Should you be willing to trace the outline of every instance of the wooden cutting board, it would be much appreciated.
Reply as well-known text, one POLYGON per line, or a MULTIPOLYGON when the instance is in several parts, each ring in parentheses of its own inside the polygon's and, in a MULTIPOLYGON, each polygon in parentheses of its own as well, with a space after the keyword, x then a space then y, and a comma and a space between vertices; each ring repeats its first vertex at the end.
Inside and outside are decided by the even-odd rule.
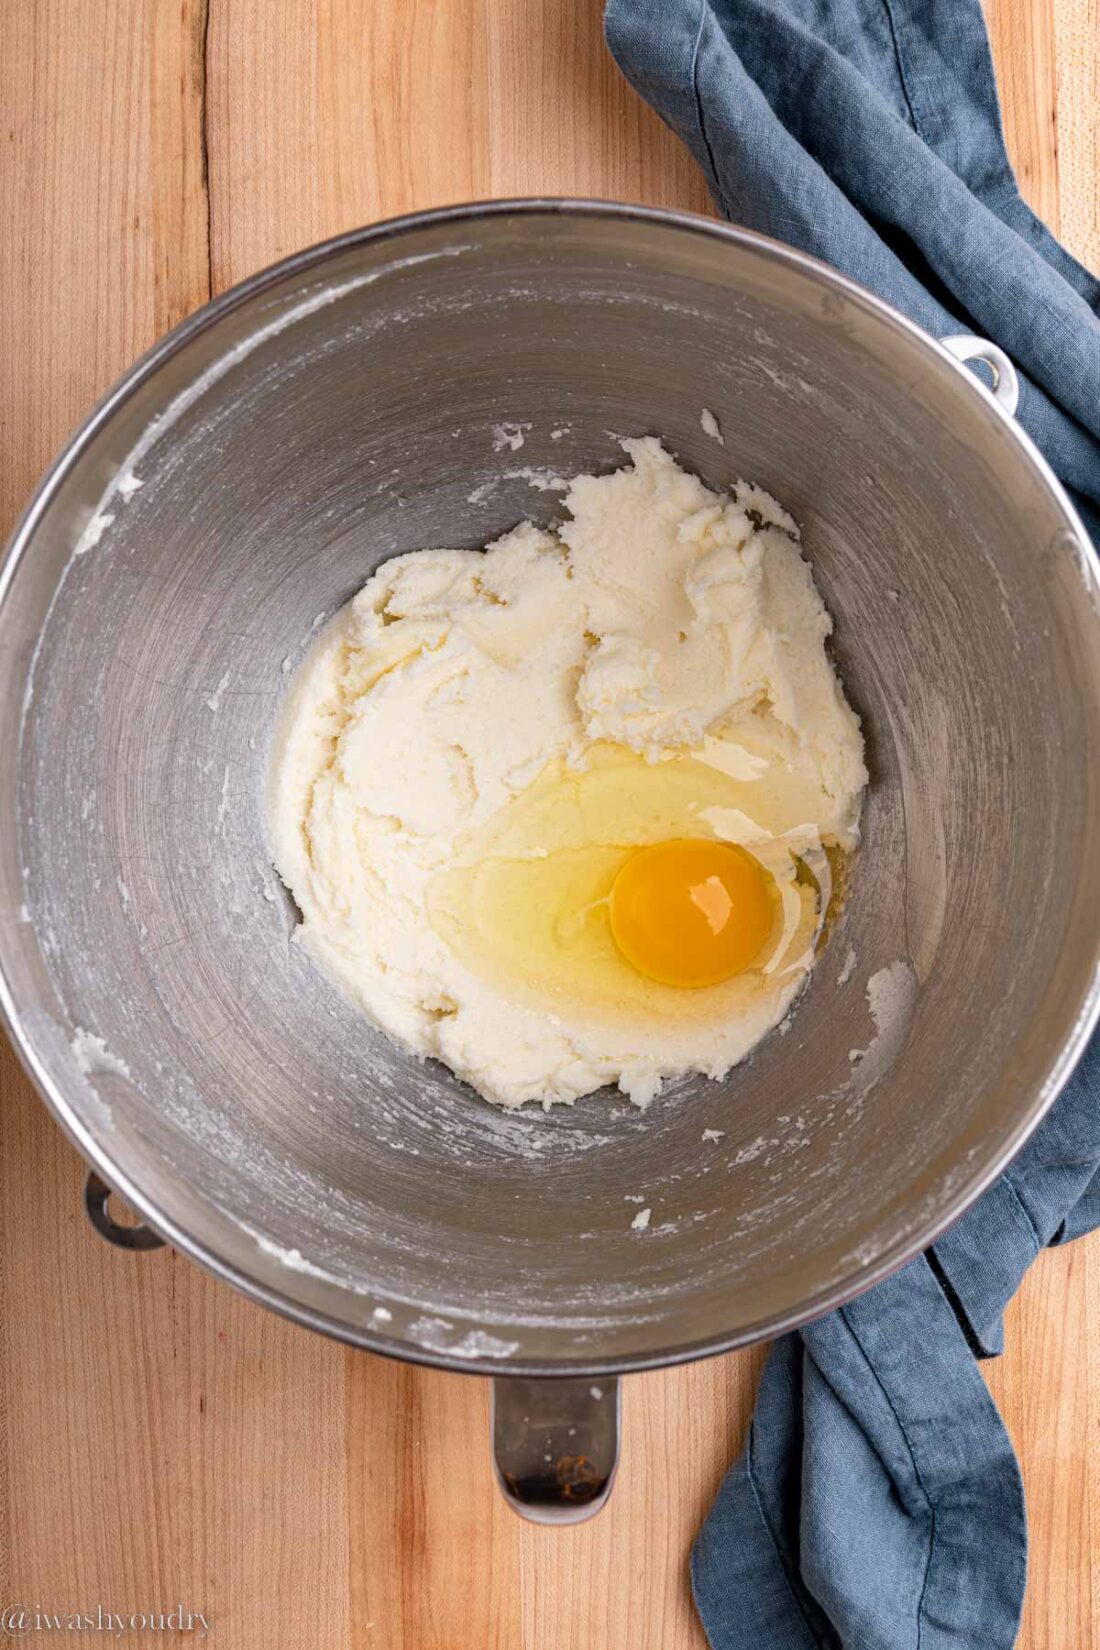
MULTIPOLYGON (((344 1350, 262 1312, 170 1252, 135 1258, 105 1248, 81 1215, 82 1166, 3 1051, 0 1358, 0 1603, 63 1610, 202 1610, 212 1621, 211 1643, 233 1650, 704 1650, 687 1588, 687 1547, 743 1434, 763 1353, 758 1350, 626 1383, 624 1464, 609 1508, 589 1526, 557 1533, 520 1524, 491 1483, 484 1381, 425 1372, 344 1350)), ((686 154, 618 78, 601 45, 598 0, 3 0, 0 18, 0 526, 6 533, 45 463, 93 401, 136 354, 210 295, 302 245, 387 214, 466 198, 546 192, 601 196, 709 210, 701 180, 686 154)), ((1021 1455, 1032 1517, 1031 1579, 1022 1645, 1032 1650, 1100 1647, 1100 1240, 1043 1256, 1009 1314, 1007 1355, 986 1371, 1021 1455)), ((1100 263, 1100 0, 990 0, 1010 143, 1027 196, 1086 262, 1100 263)))

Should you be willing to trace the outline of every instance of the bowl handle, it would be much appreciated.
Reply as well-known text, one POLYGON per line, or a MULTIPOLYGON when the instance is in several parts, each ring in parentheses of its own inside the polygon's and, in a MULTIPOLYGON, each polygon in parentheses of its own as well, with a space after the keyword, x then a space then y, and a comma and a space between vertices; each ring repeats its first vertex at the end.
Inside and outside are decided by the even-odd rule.
POLYGON ((609 1496, 617 1464, 619 1425, 619 1380, 613 1377, 543 1378, 495 1377, 493 1384, 492 1429, 497 1477, 508 1503, 520 1516, 539 1524, 570 1524, 582 1522, 598 1512, 609 1496))
POLYGON ((938 340, 953 357, 964 363, 979 360, 989 366, 993 379, 991 392, 995 399, 1011 417, 1016 415, 1019 399, 1019 380, 1014 366, 1008 355, 996 345, 975 335, 951 335, 938 340))
POLYGON ((124 1225, 114 1220, 108 1206, 113 1189, 93 1171, 89 1171, 85 1185, 84 1202, 88 1218, 99 1235, 108 1242, 118 1247, 136 1251, 149 1251, 165 1245, 165 1240, 146 1224, 124 1225))

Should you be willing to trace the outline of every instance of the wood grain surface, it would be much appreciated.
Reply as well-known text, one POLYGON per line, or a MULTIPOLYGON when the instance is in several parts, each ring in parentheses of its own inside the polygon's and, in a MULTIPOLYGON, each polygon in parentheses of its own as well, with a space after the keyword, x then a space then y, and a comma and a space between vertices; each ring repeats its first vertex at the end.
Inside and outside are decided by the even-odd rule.
MULTIPOLYGON (((183 1605, 209 1615, 215 1645, 241 1650, 703 1650, 686 1583, 688 1544, 742 1438, 763 1353, 758 1350, 626 1383, 624 1464, 608 1511, 576 1531, 544 1532, 516 1521, 491 1484, 484 1381, 421 1371, 344 1350, 263 1313, 170 1252, 133 1258, 102 1246, 81 1215, 82 1168, 4 1048, 0 1152, 0 1604, 132 1612, 183 1605)), ((6 532, 51 455, 99 394, 157 336, 216 291, 306 243, 390 213, 468 198, 537 192, 582 193, 708 210, 694 164, 618 77, 601 45, 598 0, 3 0, 0 27, 0 527, 6 532)), ((987 1371, 1023 1462, 1032 1519, 1031 1578, 1022 1643, 1029 1650, 1100 1647, 1100 1240, 1043 1256, 1009 1312, 1007 1354, 987 1371)), ((1026 193, 1084 260, 1100 264, 1100 0, 989 0, 1010 146, 1026 193)))

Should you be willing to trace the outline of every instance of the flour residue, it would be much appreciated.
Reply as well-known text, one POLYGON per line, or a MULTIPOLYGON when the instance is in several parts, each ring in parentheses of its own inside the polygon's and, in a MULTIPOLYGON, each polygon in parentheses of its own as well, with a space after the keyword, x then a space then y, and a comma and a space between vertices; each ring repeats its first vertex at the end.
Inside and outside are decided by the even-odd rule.
POLYGON ((861 1091, 865 1092, 883 1076, 893 1063, 903 1044, 911 1023, 917 997, 917 980, 911 964, 898 959, 874 973, 867 982, 866 997, 875 1032, 867 1047, 851 1049, 849 1059, 858 1071, 861 1091))
POLYGON ((219 801, 216 818, 218 827, 223 829, 228 819, 230 808, 230 798, 231 770, 230 765, 226 764, 224 769, 219 801))
POLYGON ((114 1075, 129 1081, 133 1081, 130 1069, 125 1060, 111 1052, 103 1038, 79 1026, 70 1040, 70 1046, 80 1070, 87 1076, 106 1074, 114 1075))
POLYGON ((503 421, 492 428, 492 444, 494 451, 500 452, 506 449, 515 452, 524 447, 526 434, 533 426, 528 422, 503 421))
POLYGON ((230 673, 226 672, 220 679, 214 691, 204 699, 204 703, 211 713, 216 715, 220 707, 221 700, 230 680, 230 673))
POLYGON ((505 479, 522 480, 538 491, 567 491, 572 482, 562 477, 547 467, 522 466, 508 469, 503 472, 505 479))
POLYGON ((720 445, 725 446, 725 441, 718 420, 709 409, 704 407, 701 412, 700 423, 705 434, 720 445))
POLYGON ((115 522, 115 514, 101 510, 93 515, 73 547, 73 556, 81 556, 97 546, 110 526, 115 522))
POLYGON ((408 1329, 409 1339, 429 1350, 474 1361, 485 1358, 495 1360, 507 1359, 519 1350, 521 1342, 500 1338, 479 1329, 467 1330, 458 1340, 454 1340, 455 1326, 442 1317, 422 1316, 413 1322, 408 1329))

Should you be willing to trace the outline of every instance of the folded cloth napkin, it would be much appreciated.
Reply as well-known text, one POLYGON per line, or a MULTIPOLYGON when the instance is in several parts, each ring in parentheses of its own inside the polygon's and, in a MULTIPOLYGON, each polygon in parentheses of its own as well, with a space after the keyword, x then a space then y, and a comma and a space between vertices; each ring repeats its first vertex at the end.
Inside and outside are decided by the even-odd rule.
POLYGON ((1100 537, 1100 284, 1053 237, 1022 200, 1005 150, 990 51, 978 0, 608 0, 604 21, 610 49, 627 78, 689 146, 705 172, 715 202, 725 216, 817 255, 878 293, 938 337, 969 330, 1001 344, 1021 371, 1020 421, 1073 495, 1096 542, 1100 537))
MULTIPOLYGON (((1100 1042, 1095 1040, 1058 1102, 1005 1176, 927 1254, 846 1307, 776 1343, 765 1369, 747 1449, 728 1476, 692 1553, 694 1596, 714 1650, 1007 1650, 1015 1641, 1026 1575, 1026 1523, 1020 1475, 1009 1439, 974 1360, 1002 1350, 1001 1312, 1040 1249, 1100 1226, 1100 1042)), ((607 0, 607 43, 625 75, 693 150, 724 215, 816 254, 876 291, 938 336, 968 330, 999 342, 1021 369, 1020 420, 1070 491, 1095 539, 1100 543, 1100 284, 1057 243, 1020 198, 1004 146, 991 59, 978 0, 607 0)))

